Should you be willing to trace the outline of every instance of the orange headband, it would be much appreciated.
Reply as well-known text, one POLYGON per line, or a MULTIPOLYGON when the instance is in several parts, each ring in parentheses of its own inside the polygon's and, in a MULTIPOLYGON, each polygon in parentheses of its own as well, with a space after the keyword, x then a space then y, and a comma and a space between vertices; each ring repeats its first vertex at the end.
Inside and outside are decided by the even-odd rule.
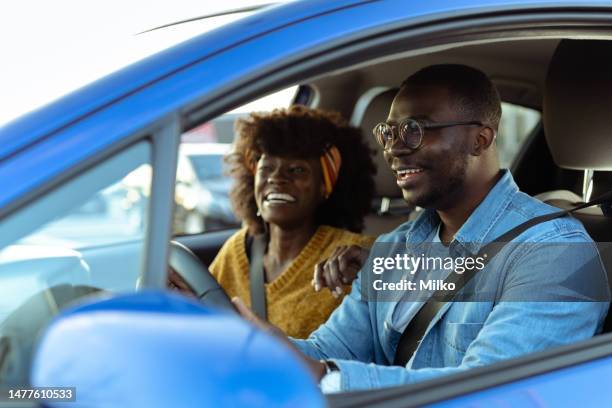
MULTIPOLYGON (((328 146, 320 157, 320 161, 325 187, 325 191, 326 199, 331 194, 338 178, 342 161, 340 153, 335 145, 328 146)), ((245 153, 245 163, 247 167, 254 174, 256 170, 257 162, 258 161, 255 156, 255 152, 252 150, 247 150, 245 153)))
POLYGON ((332 145, 326 148, 324 152, 320 157, 320 161, 325 185, 326 199, 331 194, 338 178, 342 161, 340 153, 336 146, 332 145))

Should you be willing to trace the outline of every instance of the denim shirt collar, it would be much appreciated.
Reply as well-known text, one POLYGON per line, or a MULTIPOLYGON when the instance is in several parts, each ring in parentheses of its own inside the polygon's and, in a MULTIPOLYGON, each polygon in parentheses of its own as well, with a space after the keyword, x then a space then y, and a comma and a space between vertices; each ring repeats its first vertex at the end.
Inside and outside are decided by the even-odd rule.
MULTIPOLYGON (((509 170, 505 169, 501 171, 501 177, 485 198, 472 213, 456 234, 448 249, 452 252, 475 254, 479 251, 493 226, 497 223, 514 196, 519 190, 509 170)), ((411 244, 424 242, 434 229, 438 226, 440 219, 436 211, 428 208, 414 222, 412 226, 406 233, 406 243, 411 244)), ((496 237, 490 237, 491 241, 496 237)))

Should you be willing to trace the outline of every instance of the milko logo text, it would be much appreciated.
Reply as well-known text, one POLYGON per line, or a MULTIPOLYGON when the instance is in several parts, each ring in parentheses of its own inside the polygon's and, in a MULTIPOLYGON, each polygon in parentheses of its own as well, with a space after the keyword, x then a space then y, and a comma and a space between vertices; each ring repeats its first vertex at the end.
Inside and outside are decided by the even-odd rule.
POLYGON ((394 291, 453 291, 456 287, 455 283, 451 282, 446 282, 440 279, 431 280, 427 279, 421 279, 417 282, 407 280, 403 279, 398 282, 384 282, 381 280, 375 280, 373 283, 374 290, 381 291, 389 290, 394 291))

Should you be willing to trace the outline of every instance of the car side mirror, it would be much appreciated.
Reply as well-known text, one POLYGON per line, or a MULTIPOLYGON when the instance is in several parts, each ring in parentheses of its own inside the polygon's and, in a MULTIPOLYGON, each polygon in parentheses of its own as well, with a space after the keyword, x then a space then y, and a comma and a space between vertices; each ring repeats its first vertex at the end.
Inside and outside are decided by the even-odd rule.
POLYGON ((242 406, 257 407, 290 406, 322 407, 326 403, 308 370, 288 346, 233 314, 205 308, 196 302, 176 294, 154 291, 146 291, 94 302, 63 312, 47 329, 37 347, 31 373, 31 383, 35 386, 58 387, 75 387, 76 400, 71 407, 98 407, 105 406, 140 407, 242 406))

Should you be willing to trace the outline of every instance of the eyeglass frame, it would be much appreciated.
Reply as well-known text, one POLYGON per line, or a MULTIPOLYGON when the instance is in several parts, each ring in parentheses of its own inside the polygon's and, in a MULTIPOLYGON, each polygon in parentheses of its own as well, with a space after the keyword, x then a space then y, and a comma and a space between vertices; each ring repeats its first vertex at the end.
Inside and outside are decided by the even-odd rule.
POLYGON ((378 143, 386 150, 388 143, 382 144, 376 134, 376 129, 381 125, 389 126, 391 128, 392 136, 391 142, 394 143, 396 139, 396 133, 394 129, 395 127, 397 130, 397 136, 406 147, 412 150, 418 150, 422 145, 426 129, 438 129, 456 126, 485 126, 481 121, 463 121, 441 122, 426 122, 413 118, 404 118, 395 125, 390 124, 386 122, 380 122, 373 127, 372 131, 373 135, 378 143), (410 147, 401 136, 399 130, 402 125, 409 121, 414 121, 419 126, 420 132, 420 136, 419 143, 414 147, 410 147))

